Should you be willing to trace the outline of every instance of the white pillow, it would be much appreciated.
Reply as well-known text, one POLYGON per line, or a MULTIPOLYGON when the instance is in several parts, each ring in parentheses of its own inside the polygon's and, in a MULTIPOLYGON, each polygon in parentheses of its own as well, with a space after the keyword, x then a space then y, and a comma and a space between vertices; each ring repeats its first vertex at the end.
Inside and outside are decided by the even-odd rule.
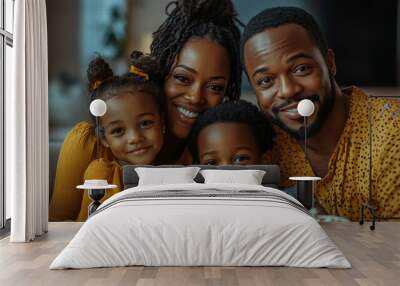
POLYGON ((266 172, 262 170, 221 170, 209 169, 200 171, 205 180, 204 184, 211 183, 225 183, 244 184, 257 185, 261 185, 264 176, 266 172))
POLYGON ((195 183, 194 179, 201 168, 197 167, 193 167, 171 168, 154 168, 138 167, 134 169, 138 175, 139 179, 138 186, 154 185, 173 184, 195 183))

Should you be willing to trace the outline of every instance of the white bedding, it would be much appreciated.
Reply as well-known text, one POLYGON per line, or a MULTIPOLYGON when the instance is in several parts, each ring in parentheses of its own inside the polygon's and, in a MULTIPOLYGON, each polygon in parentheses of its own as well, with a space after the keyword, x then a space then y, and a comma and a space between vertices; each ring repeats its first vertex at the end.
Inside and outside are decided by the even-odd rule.
POLYGON ((290 204, 290 202, 300 204, 290 196, 278 190, 261 186, 230 184, 191 184, 135 187, 116 194, 103 203, 96 214, 89 218, 72 240, 51 264, 50 269, 108 267, 134 265, 157 266, 211 266, 281 266, 351 268, 350 264, 316 221, 301 209, 290 204), (219 191, 260 190, 268 192, 273 199, 266 199, 255 197, 237 197, 233 196, 221 197, 195 197, 185 196, 179 197, 143 198, 117 201, 125 196, 137 195, 137 192, 179 190, 209 192, 204 189, 215 189, 219 191))

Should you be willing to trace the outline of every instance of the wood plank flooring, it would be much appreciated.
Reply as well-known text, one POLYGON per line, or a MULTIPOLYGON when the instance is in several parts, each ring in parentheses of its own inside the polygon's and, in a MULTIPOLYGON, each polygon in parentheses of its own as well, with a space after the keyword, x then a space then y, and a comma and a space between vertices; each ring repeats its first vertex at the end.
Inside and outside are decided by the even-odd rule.
POLYGON ((81 223, 62 223, 49 223, 49 233, 31 243, 10 243, 8 238, 0 240, 0 286, 35 285, 69 286, 82 285, 106 285, 167 286, 193 285, 198 286, 222 285, 233 286, 296 285, 343 285, 350 286, 354 285, 369 286, 374 285, 381 286, 400 285, 400 223, 394 222, 379 222, 375 231, 369 231, 368 224, 361 226, 356 223, 338 223, 322 224, 324 228, 332 239, 343 252, 352 264, 353 268, 348 270, 336 269, 314 269, 279 267, 130 267, 75 270, 48 270, 49 265, 59 252, 63 249, 80 227, 81 223))

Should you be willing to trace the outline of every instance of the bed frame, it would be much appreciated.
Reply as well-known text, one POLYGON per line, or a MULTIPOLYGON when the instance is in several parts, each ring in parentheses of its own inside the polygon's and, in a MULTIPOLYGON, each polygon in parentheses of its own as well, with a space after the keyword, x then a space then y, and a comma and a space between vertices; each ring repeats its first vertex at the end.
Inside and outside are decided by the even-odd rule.
MULTIPOLYGON (((280 180, 280 169, 278 165, 244 165, 246 166, 234 165, 216 166, 208 165, 190 165, 200 167, 202 170, 207 169, 232 170, 244 170, 251 169, 262 170, 267 171, 263 178, 262 183, 263 186, 270 187, 278 189, 278 187, 280 180)), ((180 165, 162 165, 158 166, 148 165, 124 165, 123 168, 123 188, 124 190, 129 188, 136 187, 139 181, 139 177, 134 168, 140 167, 175 168, 186 166, 180 165)), ((103 197, 105 193, 105 189, 97 189, 95 190, 90 190, 88 194, 92 201, 88 208, 88 212, 89 216, 94 213, 101 203, 100 201, 103 197)), ((195 181, 199 183, 203 183, 204 179, 200 173, 195 177, 195 181)))

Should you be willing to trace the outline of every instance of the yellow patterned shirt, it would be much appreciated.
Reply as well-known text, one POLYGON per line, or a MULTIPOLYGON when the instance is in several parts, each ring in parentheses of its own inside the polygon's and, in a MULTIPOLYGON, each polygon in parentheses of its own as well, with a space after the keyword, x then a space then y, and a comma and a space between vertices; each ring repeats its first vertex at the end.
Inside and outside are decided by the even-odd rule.
MULTIPOLYGON (((329 162, 327 175, 318 182, 316 188, 316 197, 318 202, 327 213, 348 217, 352 220, 358 220, 360 215, 360 208, 362 204, 368 201, 369 189, 369 148, 368 103, 371 107, 372 137, 372 198, 377 208, 378 217, 400 217, 400 99, 390 98, 368 98, 366 94, 356 87, 352 87, 343 91, 350 97, 349 117, 346 122, 343 132, 331 157, 329 162)), ((282 130, 277 127, 273 153, 274 160, 281 166, 281 188, 292 186, 294 182, 289 180, 289 176, 315 176, 311 166, 305 159, 303 150, 295 140, 282 130)), ((370 217, 368 211, 365 216, 370 217)))

